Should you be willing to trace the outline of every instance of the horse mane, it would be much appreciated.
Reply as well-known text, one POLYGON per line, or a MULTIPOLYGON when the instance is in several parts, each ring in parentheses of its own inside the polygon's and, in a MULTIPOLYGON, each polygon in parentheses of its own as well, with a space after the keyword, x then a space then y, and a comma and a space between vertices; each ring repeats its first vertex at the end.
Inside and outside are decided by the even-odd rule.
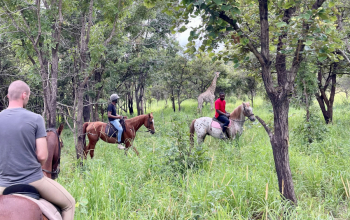
MULTIPOLYGON (((236 119, 241 117, 240 116, 243 110, 243 104, 240 105, 234 109, 234 111, 230 114, 230 118, 236 119)), ((248 101, 247 103, 243 103, 245 104, 247 108, 250 107, 250 103, 248 101)))
POLYGON ((128 123, 132 122, 131 123, 136 121, 139 120, 141 120, 139 119, 146 116, 149 114, 143 114, 145 115, 141 115, 128 119, 126 119, 125 122, 130 122, 128 123))

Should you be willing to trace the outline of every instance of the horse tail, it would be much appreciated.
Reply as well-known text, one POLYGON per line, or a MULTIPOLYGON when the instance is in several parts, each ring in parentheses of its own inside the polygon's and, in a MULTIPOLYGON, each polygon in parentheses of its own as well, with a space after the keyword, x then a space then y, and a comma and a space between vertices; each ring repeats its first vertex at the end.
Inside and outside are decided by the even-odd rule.
POLYGON ((86 148, 86 128, 88 127, 89 123, 90 122, 85 122, 83 125, 83 136, 84 134, 83 141, 83 147, 85 151, 86 148))
POLYGON ((191 124, 190 127, 190 142, 193 147, 194 141, 194 134, 195 130, 194 126, 196 119, 194 119, 191 124))

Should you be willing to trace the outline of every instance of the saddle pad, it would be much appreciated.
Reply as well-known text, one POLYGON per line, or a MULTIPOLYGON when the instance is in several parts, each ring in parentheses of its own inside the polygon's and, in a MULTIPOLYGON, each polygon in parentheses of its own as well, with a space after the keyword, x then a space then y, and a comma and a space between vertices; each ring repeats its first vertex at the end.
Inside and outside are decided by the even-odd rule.
MULTIPOLYGON (((224 124, 222 123, 220 124, 219 122, 213 120, 211 124, 211 127, 216 128, 222 129, 221 128, 221 124, 224 124)), ((231 127, 231 119, 230 122, 228 126, 229 127, 231 127)))
POLYGON ((41 198, 38 200, 19 194, 12 194, 14 195, 26 198, 32 201, 37 204, 40 208, 42 212, 48 219, 49 220, 62 220, 62 216, 61 215, 58 211, 55 206, 46 200, 45 200, 41 198))

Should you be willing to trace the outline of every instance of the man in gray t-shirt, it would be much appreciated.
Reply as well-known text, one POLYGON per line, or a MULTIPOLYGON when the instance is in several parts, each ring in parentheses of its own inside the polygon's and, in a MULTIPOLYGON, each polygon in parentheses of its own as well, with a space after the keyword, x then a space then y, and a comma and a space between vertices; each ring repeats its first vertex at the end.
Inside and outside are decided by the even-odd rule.
POLYGON ((74 220, 75 201, 68 191, 55 181, 44 176, 41 168, 47 159, 48 155, 48 151, 46 137, 45 125, 43 117, 39 115, 24 109, 28 102, 30 94, 30 89, 28 85, 22 81, 17 80, 11 83, 8 90, 9 105, 7 109, 0 112, 0 196, 6 187, 15 184, 29 184, 35 187, 39 192, 41 197, 60 207, 62 211, 62 220, 74 220))
POLYGON ((45 124, 43 118, 39 115, 22 108, 10 108, 0 112, 0 181, 0 186, 5 187, 15 184, 23 183, 27 184, 38 180, 42 178, 43 174, 40 163, 37 158, 36 153, 36 139, 46 137, 45 124))

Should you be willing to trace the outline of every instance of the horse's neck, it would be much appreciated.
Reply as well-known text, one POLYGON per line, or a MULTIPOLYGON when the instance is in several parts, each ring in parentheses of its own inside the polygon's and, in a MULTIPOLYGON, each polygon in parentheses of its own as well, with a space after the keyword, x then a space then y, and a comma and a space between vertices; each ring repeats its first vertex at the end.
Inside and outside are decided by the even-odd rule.
POLYGON ((230 118, 235 123, 241 127, 243 126, 245 117, 243 113, 243 109, 242 108, 244 107, 240 106, 238 107, 231 113, 230 118))
POLYGON ((126 121, 127 124, 132 127, 135 131, 135 132, 144 124, 145 116, 143 115, 141 116, 137 116, 137 118, 130 119, 126 121))

